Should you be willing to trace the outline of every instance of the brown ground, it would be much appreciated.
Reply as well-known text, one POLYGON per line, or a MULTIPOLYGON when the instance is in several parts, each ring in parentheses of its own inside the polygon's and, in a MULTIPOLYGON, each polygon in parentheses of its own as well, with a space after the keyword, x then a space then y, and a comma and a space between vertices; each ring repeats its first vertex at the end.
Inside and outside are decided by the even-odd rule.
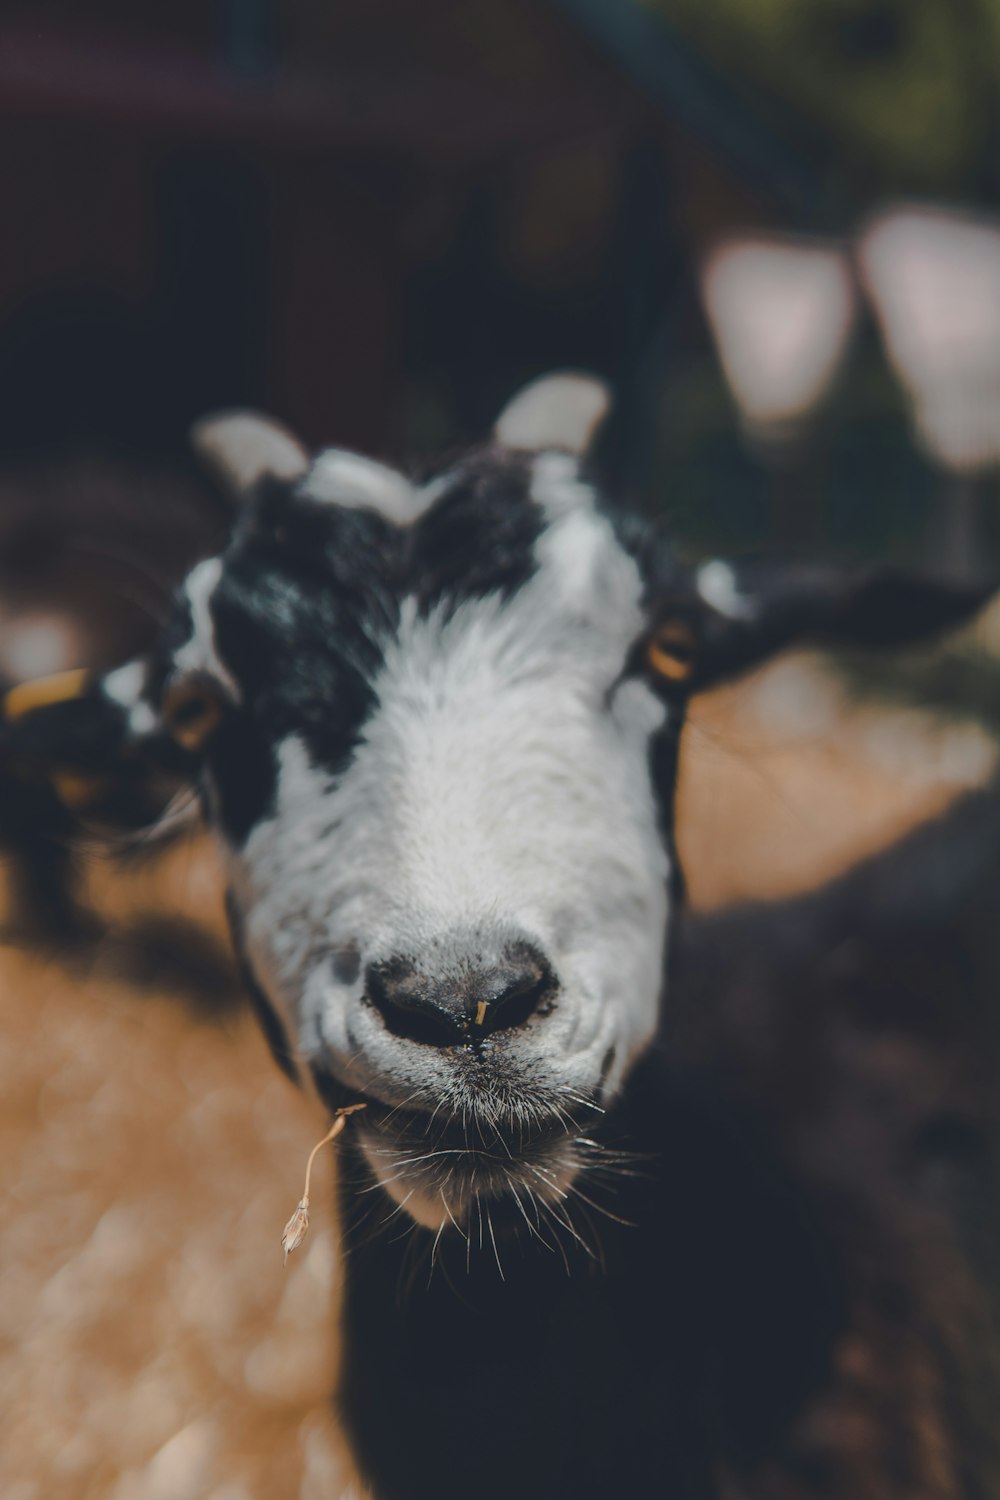
MULTIPOLYGON (((196 841, 125 877, 103 859, 92 872, 93 897, 112 924, 111 935, 84 960, 64 964, 13 946, 0 948, 0 1150, 4 1199, 0 1223, 0 1496, 8 1500, 322 1500, 341 1495, 350 1482, 329 1403, 335 1355, 332 1318, 337 1250, 328 1209, 330 1162, 320 1162, 309 1239, 283 1272, 277 1239, 299 1195, 304 1158, 323 1127, 322 1113, 280 1077, 234 995, 232 980, 212 943, 221 937, 217 879, 205 844, 196 841), (208 935, 196 944, 188 927, 162 921, 170 912, 208 935)), ((994 744, 973 726, 942 728, 920 714, 854 708, 808 658, 788 658, 754 681, 698 703, 686 746, 680 801, 681 842, 693 897, 700 905, 803 888, 944 806, 963 787, 985 779, 995 762, 994 744)))

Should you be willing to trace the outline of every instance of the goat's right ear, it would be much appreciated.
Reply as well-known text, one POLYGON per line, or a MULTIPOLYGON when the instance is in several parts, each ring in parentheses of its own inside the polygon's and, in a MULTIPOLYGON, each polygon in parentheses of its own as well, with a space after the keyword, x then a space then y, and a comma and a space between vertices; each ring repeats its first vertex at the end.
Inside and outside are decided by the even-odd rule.
POLYGON ((667 690, 683 697, 749 670, 783 649, 804 645, 870 649, 903 647, 968 622, 997 590, 997 582, 977 583, 937 580, 886 567, 863 569, 759 560, 727 561, 716 559, 668 578, 658 590, 652 626, 641 646, 647 670, 667 690))
POLYGON ((306 449, 287 427, 275 419, 252 410, 234 409, 210 414, 196 422, 191 430, 190 439, 196 453, 206 467, 233 498, 241 501, 266 474, 287 482, 301 478, 309 468, 310 458, 306 449))
POLYGON ((575 372, 557 372, 542 377, 523 388, 508 402, 495 423, 494 436, 503 447, 533 452, 551 448, 563 449, 582 456, 589 449, 611 408, 611 394, 607 385, 596 376, 575 372))
POLYGON ((0 700, 0 775, 10 789, 21 785, 48 792, 74 817, 112 827, 142 827, 155 821, 173 794, 192 777, 195 760, 143 696, 146 664, 139 659, 102 676, 80 669, 26 682, 7 691, 0 700))

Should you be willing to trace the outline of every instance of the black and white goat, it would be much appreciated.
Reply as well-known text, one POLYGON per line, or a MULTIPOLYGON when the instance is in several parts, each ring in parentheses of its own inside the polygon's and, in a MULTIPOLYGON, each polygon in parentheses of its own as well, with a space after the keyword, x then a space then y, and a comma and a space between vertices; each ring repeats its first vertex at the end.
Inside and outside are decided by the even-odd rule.
POLYGON ((615 516, 585 478, 581 456, 606 404, 602 388, 580 377, 555 377, 525 391, 502 415, 493 442, 424 483, 345 451, 310 457, 278 425, 240 413, 203 423, 198 444, 245 501, 226 551, 195 566, 156 650, 60 703, 15 703, 4 743, 103 776, 145 762, 196 779, 227 860, 233 929, 251 989, 277 1057, 291 1074, 308 1071, 331 1108, 364 1100, 340 1156, 344 1258, 342 1410, 361 1470, 380 1500, 635 1495, 923 1500, 1000 1495, 995 1366, 984 1281, 1000 1262, 989 1142, 996 1112, 996 958, 970 967, 970 924, 994 925, 998 805, 990 795, 819 897, 676 927, 681 881, 671 834, 678 745, 688 694, 803 638, 879 646, 926 635, 972 614, 981 596, 883 573, 855 576, 712 561, 690 571, 642 527, 615 516))

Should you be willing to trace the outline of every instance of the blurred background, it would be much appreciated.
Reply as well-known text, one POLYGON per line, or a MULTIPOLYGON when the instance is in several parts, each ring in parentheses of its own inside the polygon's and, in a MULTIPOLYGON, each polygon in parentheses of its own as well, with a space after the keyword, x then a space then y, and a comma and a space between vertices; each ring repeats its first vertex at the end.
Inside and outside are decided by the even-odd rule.
MULTIPOLYGON (((683 553, 777 548, 983 574, 1000 562, 1000 2, 993 0, 147 0, 5 0, 0 30, 0 681, 122 660, 146 645, 180 576, 224 536, 226 505, 195 470, 185 445, 189 423, 210 408, 249 403, 278 415, 305 437, 419 464, 483 433, 518 384, 554 366, 591 368, 610 379, 619 400, 599 457, 610 484, 632 505, 663 519, 683 553)), ((41 950, 31 933, 46 914, 24 898, 37 874, 19 828, 20 794, 3 786, 0 831, 13 849, 0 968, 0 1191, 0 1484, 6 1500, 247 1500, 340 1495, 350 1481, 331 1409, 335 1235, 320 1213, 307 1259, 283 1277, 276 1247, 321 1117, 277 1075, 244 1011, 226 948, 212 858, 197 840, 107 852, 76 839, 73 936, 41 950)), ((696 705, 682 770, 681 835, 696 905, 802 890, 994 773, 999 621, 949 645, 877 668, 801 655, 696 705)))
MULTIPOLYGON (((1000 237, 992 216, 1000 189, 1000 8, 991 0, 199 0, 131 5, 119 0, 8 0, 0 16, 0 191, 6 230, 0 250, 0 453, 5 489, 31 491, 39 519, 62 487, 117 492, 155 528, 164 475, 179 510, 189 422, 213 406, 253 403, 282 417, 306 437, 412 460, 480 435, 515 386, 548 367, 583 366, 611 378, 620 399, 605 464, 632 501, 668 515, 679 540, 694 547, 822 544, 845 554, 933 559, 961 568, 999 545, 993 467, 1000 441, 1000 237)), ((175 517, 168 531, 176 554, 194 545, 175 517)))

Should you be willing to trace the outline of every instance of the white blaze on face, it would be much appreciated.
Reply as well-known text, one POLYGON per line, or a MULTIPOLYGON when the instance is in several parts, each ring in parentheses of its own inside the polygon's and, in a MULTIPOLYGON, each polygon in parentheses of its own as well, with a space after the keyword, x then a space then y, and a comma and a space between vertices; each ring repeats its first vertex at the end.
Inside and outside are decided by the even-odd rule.
POLYGON ((252 832, 234 870, 253 962, 287 1006, 306 1053, 323 1041, 347 1061, 358 1052, 398 1074, 400 1046, 359 1002, 365 968, 371 962, 433 950, 443 958, 510 935, 533 941, 551 964, 560 986, 559 1001, 532 1043, 555 1077, 567 1066, 597 1082, 602 1061, 613 1048, 612 1089, 655 1028, 665 936, 667 861, 659 836, 648 762, 650 737, 663 722, 664 709, 644 684, 629 681, 613 691, 630 645, 641 628, 639 571, 576 479, 573 460, 551 453, 537 460, 535 493, 550 521, 535 547, 537 572, 511 599, 492 595, 421 615, 412 599, 404 601, 397 635, 385 644, 384 664, 373 684, 376 702, 351 765, 336 779, 313 765, 298 737, 283 742, 275 813, 252 832), (357 950, 359 972, 338 980, 330 953, 357 950))
POLYGON ((211 599, 222 575, 223 563, 220 557, 210 557, 197 564, 189 574, 184 586, 191 617, 191 633, 188 639, 175 653, 173 663, 175 672, 203 672, 218 682, 234 702, 240 702, 242 695, 238 684, 219 653, 211 610, 211 599))

